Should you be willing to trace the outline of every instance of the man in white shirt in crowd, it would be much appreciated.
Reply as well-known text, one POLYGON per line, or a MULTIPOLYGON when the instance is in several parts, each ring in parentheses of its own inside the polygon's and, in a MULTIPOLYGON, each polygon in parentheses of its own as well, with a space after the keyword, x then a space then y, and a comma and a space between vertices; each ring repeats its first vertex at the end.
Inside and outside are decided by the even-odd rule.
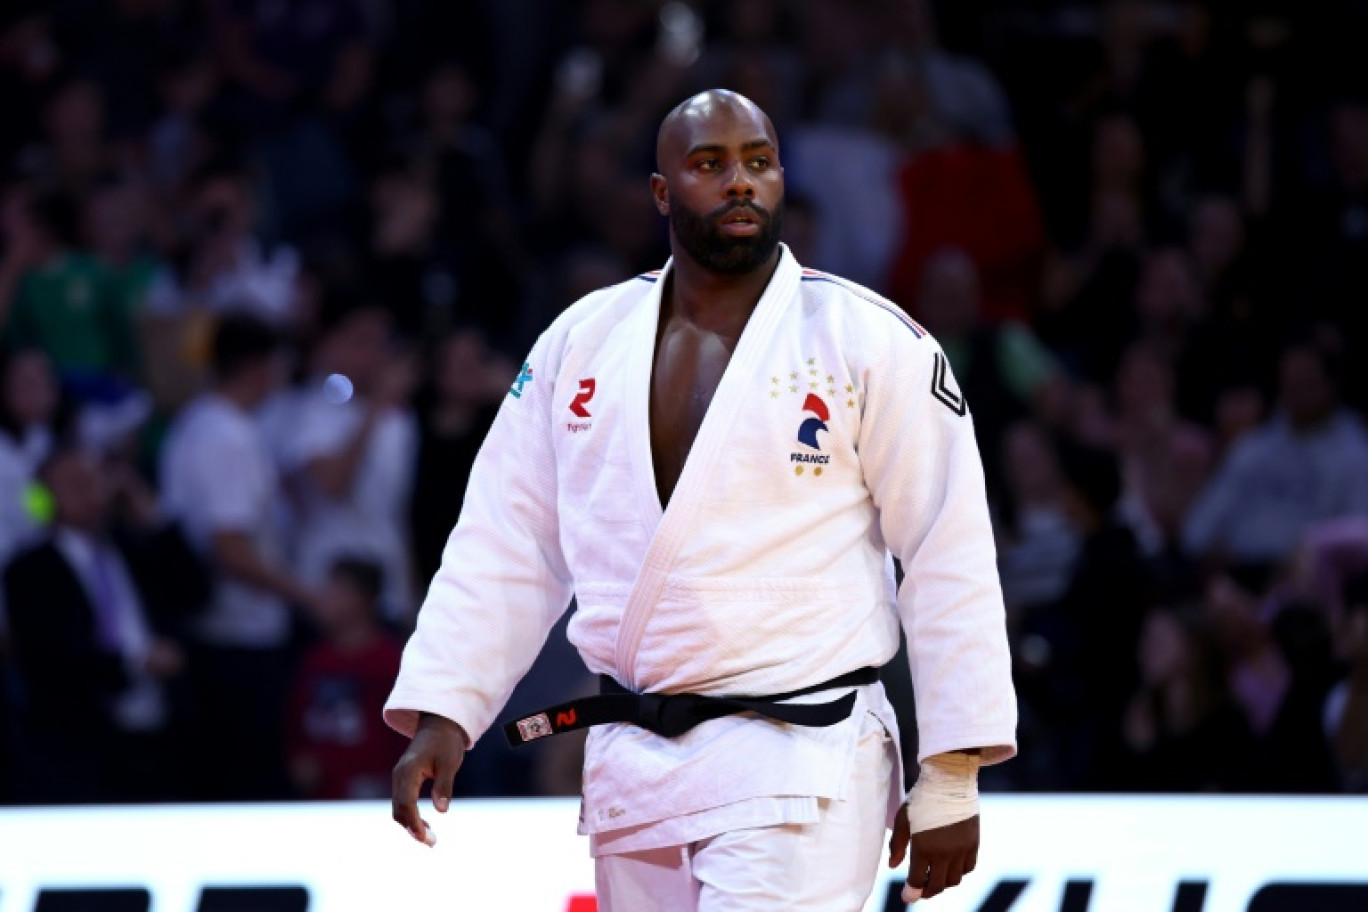
POLYGON ((191 670, 196 681, 197 717, 203 721, 199 756, 206 766, 207 798, 283 798, 286 780, 282 766, 280 706, 288 683, 288 652, 293 630, 291 606, 310 606, 314 595, 289 570, 279 526, 284 506, 279 478, 255 411, 280 384, 284 374, 281 340, 269 326, 255 317, 235 313, 221 318, 212 344, 213 387, 186 408, 170 431, 163 455, 162 489, 167 509, 180 521, 189 539, 210 565, 214 580, 210 604, 196 625, 191 670))
POLYGON ((276 429, 289 487, 295 492, 298 512, 296 568, 302 580, 321 587, 334 563, 342 557, 366 557, 381 565, 386 585, 381 600, 382 613, 392 621, 407 625, 415 610, 407 526, 408 508, 417 456, 417 424, 409 403, 416 379, 415 364, 395 343, 391 316, 379 305, 343 301, 325 311, 325 327, 313 360, 314 379, 286 410, 288 426, 276 429))

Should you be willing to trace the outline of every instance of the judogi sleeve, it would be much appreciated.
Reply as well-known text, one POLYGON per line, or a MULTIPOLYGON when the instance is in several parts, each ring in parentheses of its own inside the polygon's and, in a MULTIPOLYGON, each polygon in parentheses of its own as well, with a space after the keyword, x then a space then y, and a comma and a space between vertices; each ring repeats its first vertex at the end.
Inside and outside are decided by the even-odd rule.
POLYGON ((412 737, 421 711, 440 715, 459 723, 472 741, 482 736, 538 654, 552 627, 568 606, 573 587, 560 544, 557 508, 557 474, 549 421, 555 374, 545 334, 538 342, 506 398, 473 465, 460 517, 448 540, 441 563, 420 610, 415 631, 404 650, 400 672, 383 714, 389 726, 412 737))
POLYGON ((999 762, 1015 755, 1016 701, 1012 683, 1003 604, 981 464, 970 413, 939 344, 913 331, 898 332, 882 344, 882 357, 867 373, 860 441, 861 461, 886 543, 903 565, 904 579, 898 595, 898 610, 907 637, 919 732, 919 758, 966 748, 983 748, 983 763, 999 762))

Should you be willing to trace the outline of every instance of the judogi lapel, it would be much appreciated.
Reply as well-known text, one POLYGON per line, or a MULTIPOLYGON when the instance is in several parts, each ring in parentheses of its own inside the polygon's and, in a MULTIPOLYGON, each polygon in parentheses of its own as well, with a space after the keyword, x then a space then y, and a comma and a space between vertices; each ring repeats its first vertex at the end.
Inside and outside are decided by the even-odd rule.
POLYGON ((632 466, 639 502, 650 513, 648 527, 655 523, 655 532, 625 606, 616 642, 615 663, 619 681, 632 690, 639 686, 634 662, 645 630, 685 537, 697 531, 695 521, 704 498, 700 496, 744 404, 750 400, 746 394, 765 364, 763 358, 786 311, 797 302, 801 270, 786 247, 781 245, 780 263, 746 325, 704 417, 668 505, 662 512, 652 462, 649 419, 651 378, 662 295, 673 263, 668 262, 648 299, 636 314, 628 387, 631 391, 626 416, 632 466))

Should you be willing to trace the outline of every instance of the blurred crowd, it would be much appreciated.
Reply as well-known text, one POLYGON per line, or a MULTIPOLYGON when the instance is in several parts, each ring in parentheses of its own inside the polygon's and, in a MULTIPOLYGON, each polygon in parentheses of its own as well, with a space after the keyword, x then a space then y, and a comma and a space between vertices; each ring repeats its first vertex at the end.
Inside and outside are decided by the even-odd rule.
MULTIPOLYGON (((988 483, 1021 705, 1021 758, 984 775, 995 789, 1323 792, 1368 790, 1368 403, 1368 145, 1368 71, 1356 62, 1368 30, 1362 1, 1075 0, 10 0, 0 17, 0 567, 0 803, 382 797, 401 742, 379 719, 402 645, 460 507, 470 464, 531 340, 579 295, 664 263, 668 240, 646 188, 659 118, 688 93, 721 85, 767 109, 779 130, 788 188, 785 240, 801 262, 874 287, 927 325, 944 346, 972 410, 988 483)), ((468 759, 458 794, 561 794, 577 790, 574 741, 514 755, 488 737, 468 759)), ((555 702, 590 685, 573 652, 555 635, 511 706, 555 702)), ((911 712, 904 671, 889 669, 890 689, 911 712)))

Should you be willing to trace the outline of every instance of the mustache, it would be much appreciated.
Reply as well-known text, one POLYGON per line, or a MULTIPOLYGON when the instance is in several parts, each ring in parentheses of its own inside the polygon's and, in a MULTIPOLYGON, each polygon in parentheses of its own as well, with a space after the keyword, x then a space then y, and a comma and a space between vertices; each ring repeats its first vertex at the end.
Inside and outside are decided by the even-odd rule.
POLYGON ((719 219, 739 210, 749 211, 765 220, 770 219, 770 211, 751 201, 744 200, 737 202, 727 203, 710 212, 707 217, 711 219, 719 219))

